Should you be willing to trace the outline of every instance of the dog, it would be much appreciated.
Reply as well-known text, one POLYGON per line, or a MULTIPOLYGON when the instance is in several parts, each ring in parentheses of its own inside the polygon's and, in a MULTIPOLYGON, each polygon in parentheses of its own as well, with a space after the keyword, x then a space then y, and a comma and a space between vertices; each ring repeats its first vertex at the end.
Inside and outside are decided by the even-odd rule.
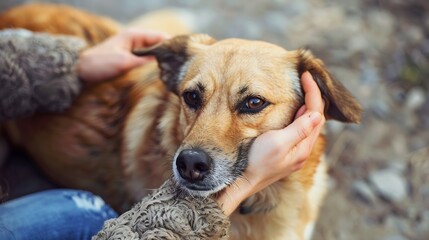
MULTIPOLYGON (((193 195, 205 197, 220 191, 242 175, 248 164, 247 156, 254 139, 261 134, 270 130, 283 128, 291 123, 297 110, 305 101, 299 78, 305 70, 310 72, 320 89, 325 102, 325 117, 339 121, 356 123, 360 121, 361 107, 347 89, 330 75, 323 63, 306 50, 289 51, 283 48, 266 42, 237 39, 216 40, 206 34, 190 34, 173 37, 154 47, 133 51, 138 56, 155 56, 158 64, 152 63, 131 71, 113 80, 85 87, 70 109, 61 114, 39 114, 33 117, 8 122, 4 127, 12 142, 29 153, 45 173, 55 182, 64 186, 89 190, 101 196, 118 210, 123 211, 157 187, 172 174, 179 187, 193 195)), ((323 156, 326 140, 321 134, 303 168, 244 201, 239 208, 231 217, 231 239, 310 239, 319 208, 326 190, 326 166, 323 156)), ((94 44, 119 31, 120 25, 111 20, 65 6, 37 4, 14 8, 0 16, 0 28, 11 27, 21 27, 31 30, 74 35, 94 44), (62 18, 79 19, 72 22, 58 21, 62 18), (44 21, 32 21, 42 15, 44 21)))

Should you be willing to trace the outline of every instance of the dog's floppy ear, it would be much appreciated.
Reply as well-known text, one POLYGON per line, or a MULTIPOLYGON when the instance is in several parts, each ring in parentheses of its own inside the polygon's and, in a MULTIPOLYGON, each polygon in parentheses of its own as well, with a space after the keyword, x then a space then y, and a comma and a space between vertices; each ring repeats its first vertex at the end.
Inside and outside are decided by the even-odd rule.
POLYGON ((325 101, 325 114, 329 120, 329 118, 344 122, 358 123, 360 122, 362 109, 360 105, 352 95, 339 81, 335 80, 327 70, 322 61, 316 58, 307 50, 302 49, 297 51, 298 55, 297 71, 300 77, 305 71, 309 71, 312 76, 318 85, 323 97, 325 101))
POLYGON ((140 56, 145 56, 152 55, 156 57, 161 73, 161 78, 169 90, 177 94, 177 87, 180 82, 184 72, 187 69, 183 69, 187 61, 189 61, 192 56, 205 47, 214 43, 216 40, 205 34, 192 34, 190 35, 183 35, 172 38, 149 48, 139 49, 133 50, 133 54, 140 56))

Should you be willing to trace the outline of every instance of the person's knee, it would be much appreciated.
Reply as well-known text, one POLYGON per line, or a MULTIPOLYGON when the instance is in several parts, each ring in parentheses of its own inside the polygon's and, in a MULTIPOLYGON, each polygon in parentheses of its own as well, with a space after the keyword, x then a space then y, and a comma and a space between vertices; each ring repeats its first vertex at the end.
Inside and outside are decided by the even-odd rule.
POLYGON ((88 192, 79 190, 55 189, 32 194, 6 203, 0 207, 0 222, 1 224, 0 229, 7 230, 0 233, 0 239, 4 239, 1 236, 13 235, 18 239, 27 239, 31 236, 34 239, 59 239, 64 237, 71 239, 89 238, 100 230, 106 220, 117 216, 113 209, 103 201, 100 197, 88 192))
POLYGON ((71 203, 75 209, 75 214, 85 218, 92 218, 96 217, 104 219, 104 220, 112 218, 117 216, 114 210, 100 197, 89 192, 81 190, 51 190, 54 191, 60 191, 62 196, 63 197, 71 201, 71 203))
POLYGON ((70 223, 74 223, 81 226, 80 229, 82 235, 88 236, 92 236, 96 234, 100 230, 101 230, 105 221, 112 218, 117 217, 117 215, 112 208, 103 201, 102 198, 89 192, 83 191, 70 191, 66 192, 63 192, 63 196, 71 200, 74 205, 75 210, 68 214, 68 218, 70 221, 70 223))

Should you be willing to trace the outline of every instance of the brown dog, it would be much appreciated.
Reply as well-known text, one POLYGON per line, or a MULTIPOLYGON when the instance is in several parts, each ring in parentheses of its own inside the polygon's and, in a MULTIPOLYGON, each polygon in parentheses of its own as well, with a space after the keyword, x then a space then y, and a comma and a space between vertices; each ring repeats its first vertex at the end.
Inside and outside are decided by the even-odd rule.
MULTIPOLYGON (((147 194, 148 190, 158 187, 172 172, 180 187, 194 195, 207 196, 221 190, 241 176, 247 165, 247 153, 254 139, 263 132, 284 127, 291 123, 296 112, 304 100, 299 78, 304 71, 309 71, 318 84, 326 103, 326 117, 345 122, 359 122, 361 109, 359 105, 345 88, 331 77, 322 63, 305 50, 289 51, 269 43, 236 39, 217 41, 207 35, 195 34, 173 38, 153 48, 134 51, 138 55, 154 55, 157 59, 160 71, 160 81, 155 64, 150 64, 132 71, 117 79, 86 88, 70 110, 62 114, 45 114, 8 123, 7 130, 13 142, 30 153, 46 173, 55 181, 66 186, 87 189, 99 194, 118 209, 124 209, 147 194)), ((309 239, 325 190, 325 165, 322 159, 325 141, 322 135, 318 140, 303 168, 245 201, 238 212, 233 213, 231 235, 233 239, 309 239)), ((9 12, 0 17, 1 26, 28 27, 17 21, 17 17, 9 12)), ((88 27, 96 29, 110 28, 110 21, 79 23, 83 32, 88 27)), ((45 31, 68 33, 68 24, 55 26, 55 31, 48 27, 41 29, 45 31)), ((31 5, 29 9, 37 8, 41 14, 45 8, 57 8, 50 5, 31 5)), ((12 10, 26 16, 25 7, 12 10)), ((40 30, 33 26, 29 30, 40 30)), ((53 19, 62 17, 50 15, 53 19)), ((89 14, 86 19, 95 18, 89 14)))

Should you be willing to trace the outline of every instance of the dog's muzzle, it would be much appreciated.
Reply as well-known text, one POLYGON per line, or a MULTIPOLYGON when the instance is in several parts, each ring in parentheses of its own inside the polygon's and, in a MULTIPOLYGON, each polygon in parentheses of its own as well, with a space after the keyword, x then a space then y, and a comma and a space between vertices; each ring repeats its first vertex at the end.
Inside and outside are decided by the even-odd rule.
POLYGON ((182 178, 190 183, 197 184, 202 181, 203 181, 205 177, 209 174, 212 166, 213 161, 211 157, 205 152, 199 149, 186 149, 181 151, 177 157, 176 162, 177 171, 182 178))

